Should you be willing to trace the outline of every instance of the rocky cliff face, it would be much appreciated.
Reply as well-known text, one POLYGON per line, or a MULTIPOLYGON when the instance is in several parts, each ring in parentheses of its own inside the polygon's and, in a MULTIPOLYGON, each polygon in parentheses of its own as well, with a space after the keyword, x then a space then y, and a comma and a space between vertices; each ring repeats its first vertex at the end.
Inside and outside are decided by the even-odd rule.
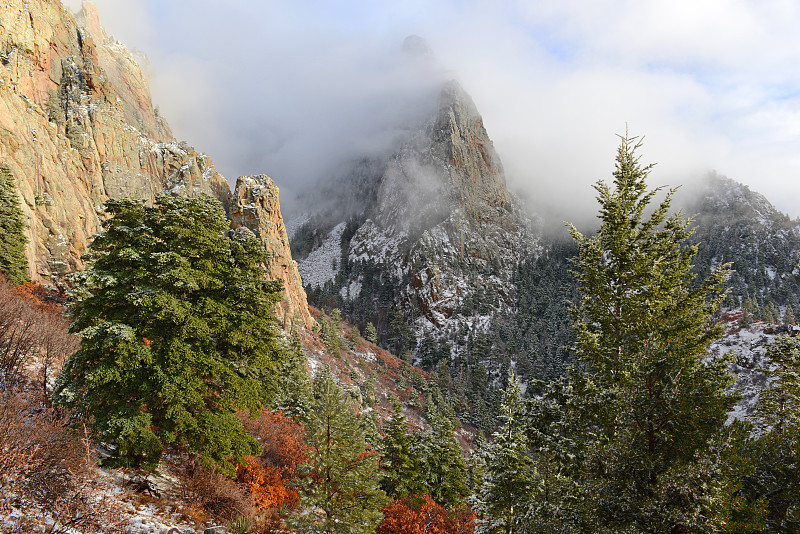
MULTIPOLYGON (((230 210, 231 194, 229 183, 216 170, 210 158, 185 143, 174 140, 169 126, 152 104, 148 83, 136 61, 123 44, 109 38, 101 27, 94 6, 87 2, 76 17, 56 0, 11 0, 0 3, 0 163, 7 164, 14 176, 28 224, 28 256, 31 278, 48 282, 83 266, 81 258, 90 237, 101 229, 104 202, 109 198, 129 198, 150 200, 159 192, 187 195, 213 194, 230 210)), ((276 193, 269 217, 272 238, 263 227, 261 237, 266 246, 282 244, 268 275, 286 280, 287 296, 284 313, 309 316, 297 275, 286 274, 294 268, 287 248, 276 193)))
POLYGON ((442 338, 461 328, 485 331, 491 315, 511 310, 514 300, 514 271, 519 263, 538 248, 530 223, 506 188, 503 167, 471 98, 454 80, 443 87, 437 109, 426 123, 410 131, 406 141, 382 164, 360 164, 333 189, 344 198, 358 196, 363 200, 361 215, 347 212, 315 211, 313 205, 306 212, 307 221, 295 232, 297 250, 303 254, 299 269, 306 282, 328 294, 335 291, 362 321, 372 320, 389 337, 391 311, 399 310, 418 335, 428 330, 442 338))
POLYGON ((287 234, 281 213, 277 187, 269 177, 265 175, 238 177, 230 208, 231 223, 233 228, 245 227, 251 230, 263 244, 269 255, 266 267, 271 279, 279 279, 283 282, 285 294, 284 300, 278 305, 276 315, 284 330, 294 330, 300 328, 311 328, 313 321, 308 310, 306 299, 296 262, 292 258, 287 234))
POLYGON ((174 142, 168 125, 153 109, 146 79, 125 47, 104 35, 91 4, 86 4, 77 21, 59 2, 40 0, 4 2, 0 14, 0 159, 10 167, 21 195, 28 224, 30 277, 44 281, 82 267, 81 254, 85 251, 88 238, 99 230, 103 203, 108 198, 128 197, 147 200, 163 190, 181 191, 186 194, 211 193, 227 201, 229 184, 215 169, 210 159, 186 144, 174 142))

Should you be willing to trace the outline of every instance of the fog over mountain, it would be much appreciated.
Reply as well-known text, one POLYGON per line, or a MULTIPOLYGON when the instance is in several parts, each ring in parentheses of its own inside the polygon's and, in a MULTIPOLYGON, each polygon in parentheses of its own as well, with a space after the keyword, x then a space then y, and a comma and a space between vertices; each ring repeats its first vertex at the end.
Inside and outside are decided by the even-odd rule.
POLYGON ((576 220, 595 212, 593 182, 610 178, 618 133, 646 134, 643 162, 657 162, 653 182, 679 184, 713 170, 750 185, 793 216, 800 215, 800 75, 800 43, 794 35, 800 22, 800 6, 790 2, 714 2, 662 1, 645 3, 609 1, 564 5, 560 2, 436 2, 347 2, 343 3, 234 0, 224 3, 201 0, 97 0, 100 16, 110 35, 146 54, 154 99, 178 136, 211 153, 219 170, 231 180, 243 173, 268 172, 282 189, 282 202, 322 177, 343 160, 381 149, 412 122, 430 88, 428 81, 454 74, 474 99, 505 166, 510 185, 535 202, 552 206, 552 218, 576 220), (408 34, 424 35, 439 61, 409 67, 399 50, 408 34))

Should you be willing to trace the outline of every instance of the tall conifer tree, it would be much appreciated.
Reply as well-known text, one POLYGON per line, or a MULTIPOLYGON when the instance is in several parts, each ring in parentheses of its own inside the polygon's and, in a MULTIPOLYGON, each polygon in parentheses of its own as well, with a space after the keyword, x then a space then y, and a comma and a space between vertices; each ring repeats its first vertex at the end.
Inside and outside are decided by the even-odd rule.
POLYGON ((722 333, 712 317, 723 297, 722 285, 729 275, 727 266, 717 269, 707 279, 695 282, 691 264, 698 247, 685 244, 692 232, 689 221, 680 214, 668 213, 674 189, 659 203, 651 205, 660 189, 647 191, 646 179, 652 166, 642 166, 636 153, 642 143, 625 135, 618 150, 613 188, 601 181, 595 186, 600 204, 600 228, 595 236, 585 237, 573 226, 570 230, 580 249, 574 272, 583 296, 573 311, 573 322, 577 335, 577 353, 586 370, 574 374, 572 382, 585 418, 587 460, 581 481, 588 522, 598 530, 664 532, 713 530, 718 507, 732 481, 714 482, 725 470, 717 459, 703 458, 725 431, 724 423, 736 399, 724 392, 731 380, 726 371, 727 362, 705 360, 708 344, 722 333))
POLYGON ((485 456, 487 461, 483 482, 476 500, 476 512, 484 516, 479 522, 477 532, 486 534, 495 533, 511 534, 519 531, 532 484, 531 469, 532 463, 528 455, 528 442, 525 430, 525 410, 518 381, 513 375, 511 381, 504 394, 499 416, 500 428, 494 434, 494 440, 485 456))
POLYGON ((399 499, 424 493, 421 482, 422 474, 420 460, 414 452, 414 438, 411 434, 405 418, 402 413, 402 407, 399 400, 396 396, 392 396, 392 412, 390 418, 384 427, 385 436, 381 448, 382 456, 380 465, 382 477, 381 486, 389 497, 393 499, 399 499))
POLYGON ((368 446, 359 419, 348 403, 343 392, 335 383, 327 367, 314 381, 314 397, 313 408, 306 424, 306 440, 309 447, 307 463, 300 466, 299 471, 305 475, 305 483, 301 490, 301 503, 306 509, 292 518, 292 526, 302 533, 318 532, 351 534, 372 533, 383 517, 380 511, 387 501, 386 495, 379 487, 378 455, 368 446), (318 515, 309 508, 317 508, 323 512, 318 515))

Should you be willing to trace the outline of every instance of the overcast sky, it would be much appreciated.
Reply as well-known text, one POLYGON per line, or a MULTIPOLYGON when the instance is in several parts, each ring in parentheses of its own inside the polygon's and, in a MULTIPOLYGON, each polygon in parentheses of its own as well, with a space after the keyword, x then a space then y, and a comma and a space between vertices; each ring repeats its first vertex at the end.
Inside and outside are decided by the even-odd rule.
POLYGON ((373 0, 336 2, 296 0, 97 0, 102 25, 119 41, 148 55, 152 96, 178 136, 211 155, 220 171, 232 181, 242 173, 267 173, 280 185, 282 199, 317 179, 343 158, 374 149, 386 141, 412 105, 405 97, 407 75, 398 57, 403 38, 412 33, 425 37, 443 67, 449 69, 473 97, 506 168, 507 180, 515 188, 573 211, 594 210, 592 183, 610 177, 619 133, 645 134, 644 162, 656 162, 652 183, 682 184, 712 170, 749 185, 792 216, 800 216, 800 4, 794 0, 593 0, 485 1, 373 0))

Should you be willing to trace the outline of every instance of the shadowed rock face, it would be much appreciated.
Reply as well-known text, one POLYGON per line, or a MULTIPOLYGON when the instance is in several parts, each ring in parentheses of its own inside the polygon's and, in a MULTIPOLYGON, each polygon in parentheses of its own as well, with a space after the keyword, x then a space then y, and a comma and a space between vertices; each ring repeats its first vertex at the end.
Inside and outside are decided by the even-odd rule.
POLYGON ((306 298, 296 263, 292 258, 287 234, 279 205, 278 188, 268 176, 264 175, 238 177, 230 207, 231 227, 236 228, 245 227, 252 231, 270 254, 265 266, 268 278, 274 280, 282 280, 284 287, 284 300, 277 305, 276 315, 284 330, 294 330, 300 328, 311 328, 313 321, 308 310, 306 298))

